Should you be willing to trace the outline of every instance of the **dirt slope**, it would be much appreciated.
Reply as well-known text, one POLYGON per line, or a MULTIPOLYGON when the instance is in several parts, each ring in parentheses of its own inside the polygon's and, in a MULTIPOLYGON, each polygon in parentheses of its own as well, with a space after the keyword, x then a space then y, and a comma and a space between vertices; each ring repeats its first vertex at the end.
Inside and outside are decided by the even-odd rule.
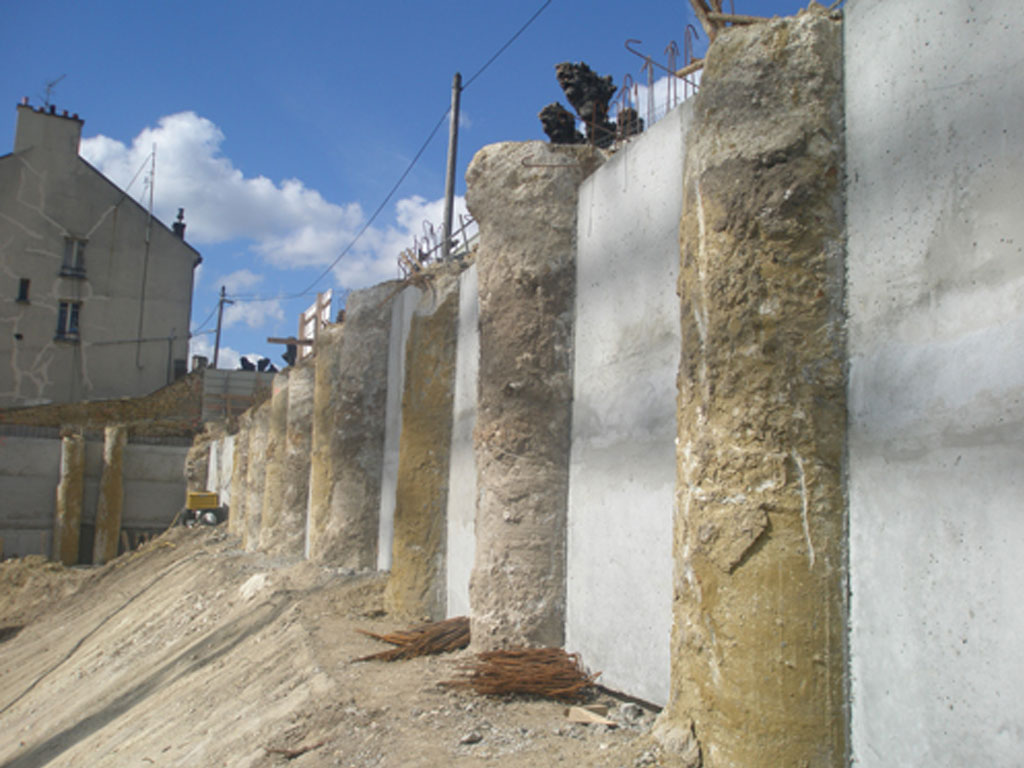
POLYGON ((350 662, 383 646, 355 632, 356 626, 380 632, 402 628, 381 612, 383 580, 373 573, 355 573, 239 551, 237 540, 218 530, 181 528, 98 570, 63 572, 41 562, 16 561, 0 564, 0 768, 171 766, 410 766, 545 765, 644 766, 657 764, 660 755, 647 734, 654 714, 601 693, 619 727, 570 725, 564 718, 564 705, 538 700, 484 698, 437 687, 438 681, 454 678, 467 652, 394 663, 350 662))

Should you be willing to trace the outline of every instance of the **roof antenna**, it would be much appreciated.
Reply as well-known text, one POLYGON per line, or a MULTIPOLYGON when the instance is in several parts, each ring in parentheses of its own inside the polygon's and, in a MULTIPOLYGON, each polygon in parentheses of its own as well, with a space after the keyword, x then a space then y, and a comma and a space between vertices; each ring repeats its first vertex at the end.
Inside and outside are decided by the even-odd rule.
POLYGON ((44 108, 49 108, 51 104, 50 98, 57 84, 67 76, 63 74, 55 79, 46 83, 43 104, 44 108))

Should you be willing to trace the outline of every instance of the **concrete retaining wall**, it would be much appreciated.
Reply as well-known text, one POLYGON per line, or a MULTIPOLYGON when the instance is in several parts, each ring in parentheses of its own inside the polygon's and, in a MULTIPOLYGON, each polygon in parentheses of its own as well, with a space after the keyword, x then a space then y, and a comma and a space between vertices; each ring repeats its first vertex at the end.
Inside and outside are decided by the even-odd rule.
POLYGON ((495 144, 478 151, 467 172, 467 204, 481 227, 478 257, 480 348, 477 420, 475 446, 478 491, 475 558, 470 587, 472 645, 479 649, 515 646, 560 646, 564 639, 566 502, 568 490, 572 384, 572 348, 577 194, 580 182, 603 161, 593 147, 556 147, 540 142, 495 144))
POLYGON ((352 568, 375 568, 377 561, 388 381, 388 340, 391 328, 392 304, 402 285, 395 280, 364 290, 351 293, 347 299, 344 325, 324 329, 317 342, 309 521, 308 557, 317 562, 352 568))
POLYGON ((479 310, 477 268, 473 265, 460 275, 458 330, 453 405, 447 509, 446 554, 446 612, 448 617, 470 615, 469 585, 475 553, 475 520, 477 505, 477 485, 473 435, 476 419, 479 349, 479 310))
POLYGON ((0 508, 0 536, 3 540, 3 557, 49 553, 54 516, 55 491, 59 480, 61 441, 58 437, 38 438, 3 435, 0 439, 0 468, 4 500, 0 508))
POLYGON ((1017 4, 924 0, 856 0, 846 10, 846 89, 850 377, 849 490, 850 513, 852 734, 856 765, 1017 766, 1024 751, 1024 662, 1019 649, 1024 627, 1020 554, 1024 547, 1024 180, 1024 86, 1018 61, 1024 27, 1017 4))
POLYGON ((577 229, 577 277, 572 444, 568 509, 566 646, 602 672, 602 684, 662 705, 668 701, 673 559, 672 532, 676 477, 675 446, 676 379, 681 347, 679 303, 675 288, 679 265, 679 221, 682 203, 683 156, 692 103, 674 111, 608 161, 581 185, 577 229))
POLYGON ((272 401, 267 401, 252 412, 249 424, 249 435, 242 434, 238 439, 246 439, 249 445, 248 460, 246 470, 246 489, 245 520, 241 527, 242 544, 246 550, 253 551, 259 547, 262 523, 266 472, 267 444, 270 427, 272 401))
POLYGON ((445 511, 447 507, 456 344, 458 328, 459 282, 456 274, 447 271, 434 274, 412 318, 406 349, 405 384, 402 402, 402 426, 394 512, 391 573, 385 592, 385 600, 389 611, 407 617, 443 618, 445 611, 445 511))
POLYGON ((268 551, 295 556, 304 556, 306 551, 306 534, 312 436, 312 419, 315 369, 311 362, 290 369, 288 385, 287 424, 285 436, 284 464, 278 534, 268 551))
POLYGON ((698 743, 704 768, 764 765, 846 766, 844 686, 845 506, 842 484, 845 408, 843 309, 842 127, 841 28, 819 5, 798 17, 724 31, 709 49, 686 150, 679 287, 683 339, 678 402, 678 514, 676 527, 671 697, 658 725, 666 744, 678 744, 690 765, 698 743))
MULTIPOLYGON (((37 554, 51 555, 61 460, 61 439, 54 430, 51 437, 32 437, 8 434, 0 436, 0 485, 6 500, 0 506, 0 536, 3 540, 3 557, 37 554)), ((184 504, 185 492, 184 464, 188 446, 128 442, 123 448, 121 484, 122 495, 120 528, 153 531, 167 526, 184 504)), ((80 496, 79 524, 91 533, 95 526, 103 465, 104 442, 91 435, 84 443, 81 459, 74 461, 82 473, 80 478, 65 478, 67 486, 80 496)), ((86 554, 92 560, 93 540, 82 535, 73 561, 86 554)), ((72 557, 70 550, 56 556, 72 557)))
POLYGON ((209 467, 206 485, 204 490, 218 492, 221 503, 231 506, 232 475, 235 471, 235 435, 226 435, 210 443, 209 467))
POLYGON ((378 536, 377 565, 378 570, 390 570, 392 562, 392 547, 402 423, 402 400, 405 383, 406 345, 415 308, 420 300, 420 290, 413 286, 409 286, 399 293, 392 303, 390 331, 388 341, 387 386, 385 412, 383 460, 378 536))

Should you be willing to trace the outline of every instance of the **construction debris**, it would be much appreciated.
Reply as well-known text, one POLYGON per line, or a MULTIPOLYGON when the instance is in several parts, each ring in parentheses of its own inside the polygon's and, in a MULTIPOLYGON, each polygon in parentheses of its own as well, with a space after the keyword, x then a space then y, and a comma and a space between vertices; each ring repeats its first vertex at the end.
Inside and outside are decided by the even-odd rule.
POLYGON ((578 654, 569 654, 559 648, 538 648, 488 651, 478 654, 476 659, 464 666, 465 673, 461 679, 441 682, 444 687, 470 689, 481 695, 525 694, 566 701, 575 701, 582 698, 587 688, 591 687, 601 673, 588 674, 578 654))
POLYGON ((604 725, 610 728, 618 727, 618 722, 606 718, 608 707, 601 705, 591 705, 587 706, 573 706, 564 711, 567 720, 572 723, 604 725))
POLYGON ((466 647, 470 639, 470 626, 468 617, 463 616, 419 626, 403 631, 385 634, 380 634, 361 629, 356 630, 363 634, 396 646, 395 648, 355 659, 355 661, 365 661, 374 660, 393 661, 454 651, 466 647))

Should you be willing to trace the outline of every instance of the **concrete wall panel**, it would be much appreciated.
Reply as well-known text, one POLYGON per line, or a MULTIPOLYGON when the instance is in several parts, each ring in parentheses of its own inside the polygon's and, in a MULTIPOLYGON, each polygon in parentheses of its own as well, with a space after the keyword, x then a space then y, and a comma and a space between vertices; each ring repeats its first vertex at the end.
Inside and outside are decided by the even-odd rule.
POLYGON ((406 345, 414 312, 420 300, 420 290, 410 285, 398 295, 392 304, 391 323, 388 341, 387 389, 386 399, 385 430, 379 521, 377 569, 390 571, 392 563, 392 549, 402 421, 402 400, 405 382, 406 345))
POLYGON ((5 435, 0 438, 0 485, 3 495, 3 502, 0 506, 0 536, 3 540, 3 556, 49 553, 47 536, 54 523, 55 490, 59 480, 61 441, 57 439, 18 437, 5 435))
POLYGON ((689 103, 677 109, 627 146, 581 184, 577 229, 577 281, 574 359, 573 429, 568 512, 566 646, 602 672, 601 683, 663 706, 668 701, 672 592, 672 528, 675 491, 676 385, 681 345, 679 303, 675 288, 678 272, 684 142, 692 110, 689 103))
POLYGON ((469 615, 469 585, 475 553, 475 520, 477 503, 476 468, 473 438, 476 416, 479 352, 479 320, 477 267, 473 265, 460 275, 458 332, 453 403, 453 419, 450 455, 446 550, 446 612, 448 617, 469 615))
POLYGON ((308 556, 316 562, 351 568, 375 568, 377 563, 387 395, 388 340, 391 324, 392 304, 403 286, 397 281, 391 281, 348 295, 345 320, 341 327, 324 329, 318 342, 314 407, 308 556))
POLYGON ((390 612, 411 617, 443 618, 445 611, 445 512, 447 507, 450 446, 459 300, 457 275, 450 272, 437 272, 433 277, 430 290, 424 292, 412 320, 406 350, 405 390, 402 402, 402 426, 394 519, 391 572, 385 592, 385 602, 390 612))
POLYGON ((178 512, 184 507, 185 499, 183 472, 188 448, 181 446, 166 446, 128 443, 125 450, 124 471, 124 501, 122 527, 158 529, 167 526, 178 512))
POLYGON ((852 746, 856 765, 1016 766, 1024 753, 1024 664, 1018 646, 1024 626, 1020 553, 1024 547, 1024 287, 1024 136, 1024 84, 1015 61, 1024 29, 1018 7, 1009 3, 969 3, 956 0, 859 1, 846 7, 846 109, 848 172, 848 299, 850 320, 849 469, 851 604, 852 746))

